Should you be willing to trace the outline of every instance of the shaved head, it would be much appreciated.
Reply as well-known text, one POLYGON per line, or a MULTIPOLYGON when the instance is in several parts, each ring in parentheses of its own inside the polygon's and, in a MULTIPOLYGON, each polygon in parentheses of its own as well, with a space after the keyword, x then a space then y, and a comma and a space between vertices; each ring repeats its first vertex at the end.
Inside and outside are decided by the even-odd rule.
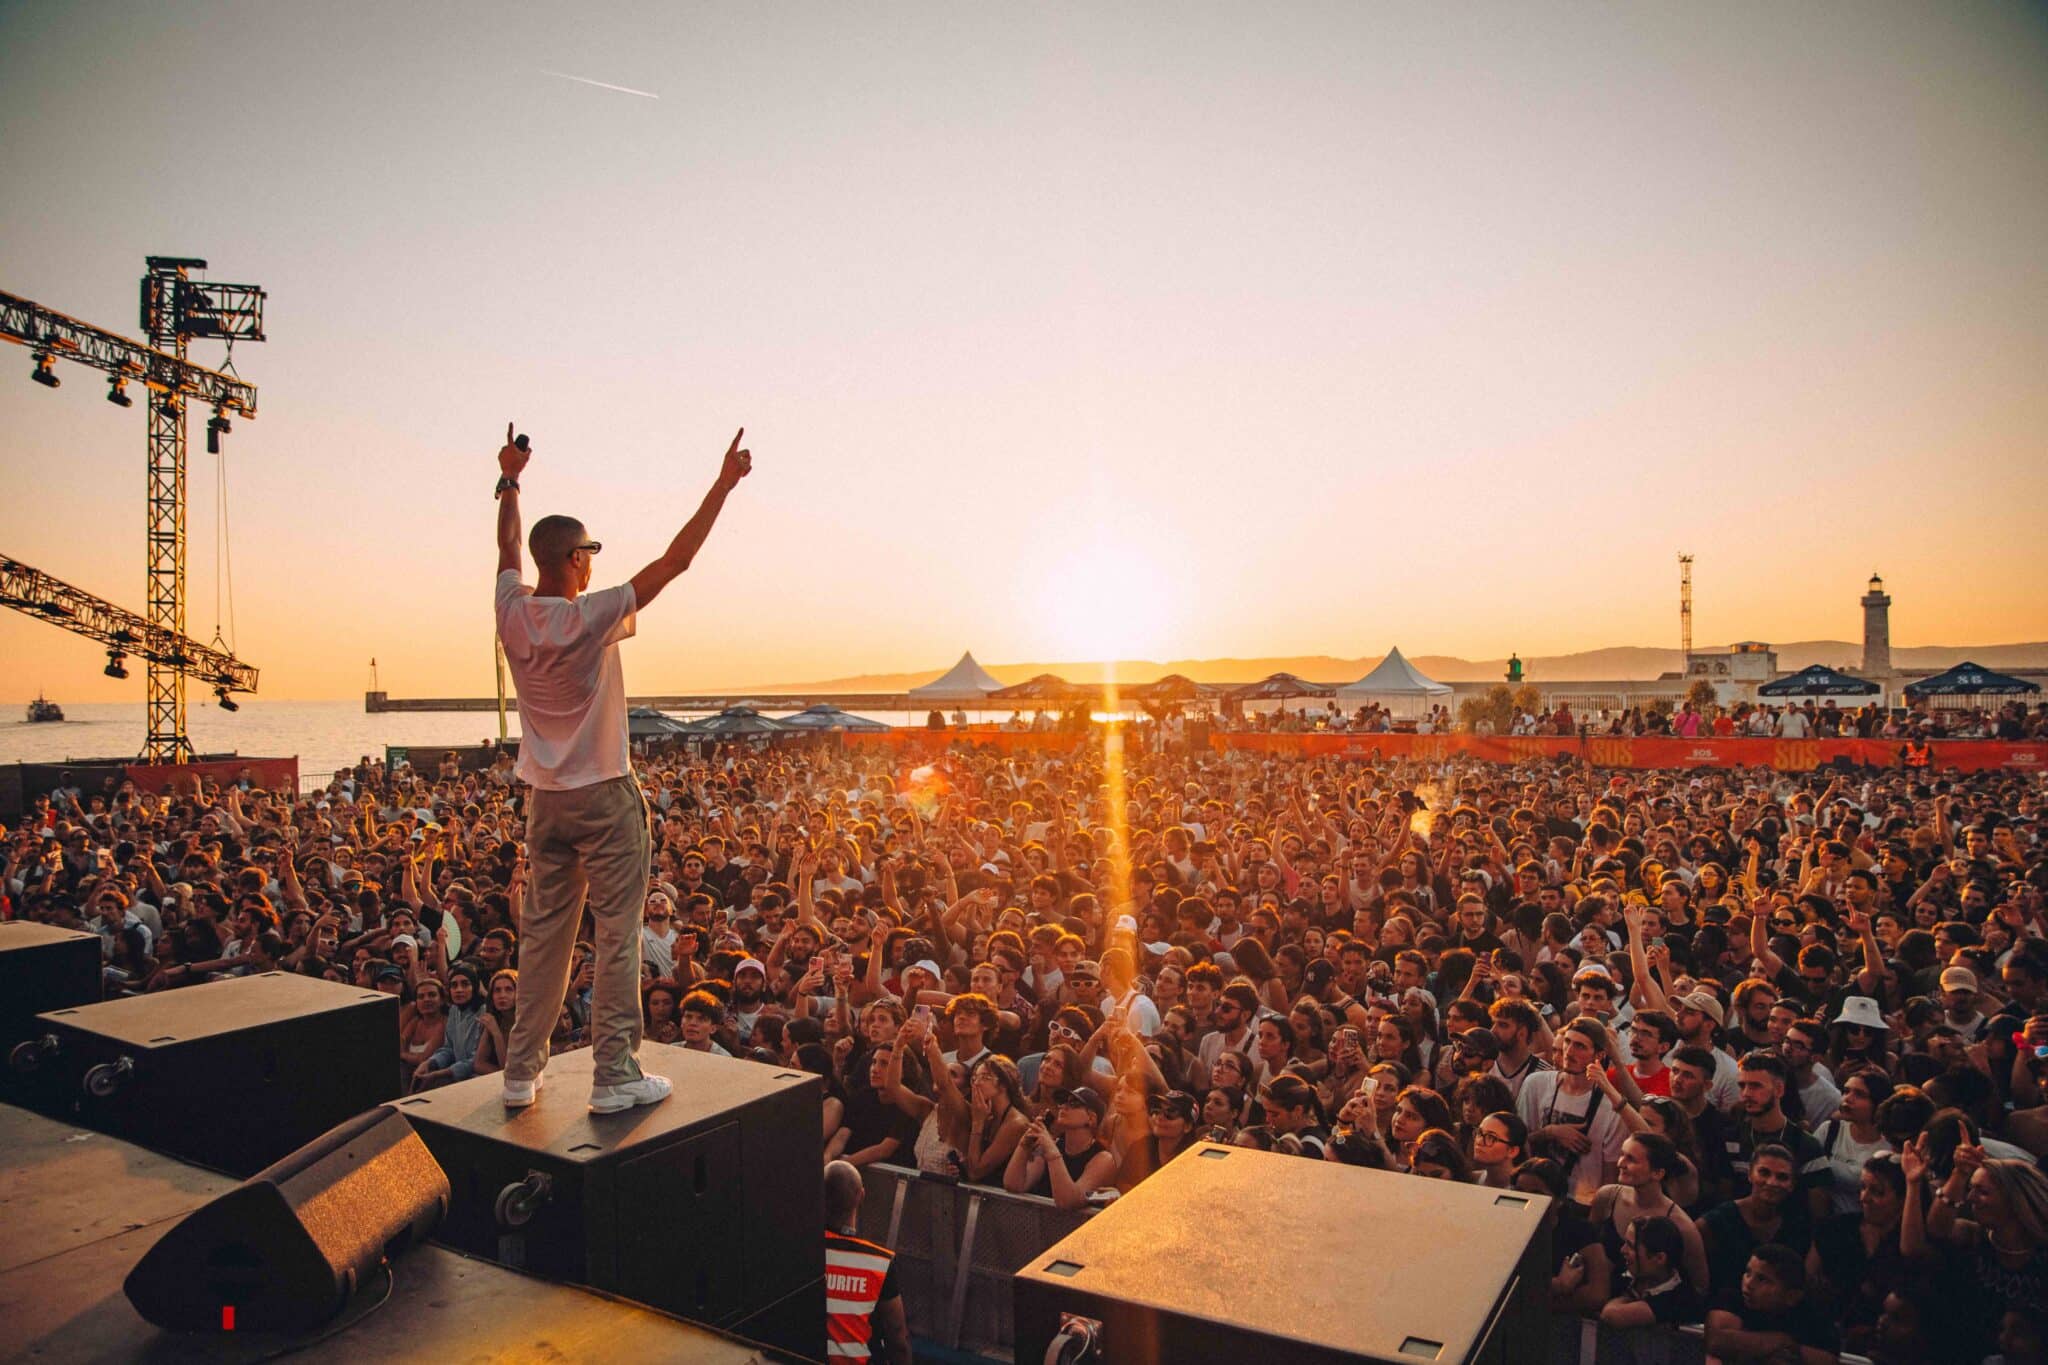
POLYGON ((864 1198, 864 1180, 860 1168, 843 1160, 835 1160, 826 1166, 823 1175, 823 1187, 826 1225, 836 1230, 853 1226, 864 1198))
POLYGON ((564 563, 576 547, 587 539, 587 531, 583 524, 574 518, 558 515, 551 515, 542 518, 535 523, 529 535, 529 549, 537 567, 564 563))

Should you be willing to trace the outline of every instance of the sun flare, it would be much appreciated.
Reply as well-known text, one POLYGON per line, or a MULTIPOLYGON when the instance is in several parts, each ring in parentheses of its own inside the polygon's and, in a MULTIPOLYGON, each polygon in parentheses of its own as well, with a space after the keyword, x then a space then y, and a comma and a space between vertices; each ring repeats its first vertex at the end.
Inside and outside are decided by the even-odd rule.
POLYGON ((1047 645, 1065 659, 1088 660, 1169 656, 1176 613, 1175 590, 1166 565, 1142 544, 1097 538, 1058 546, 1048 554, 1035 575, 1036 603, 1041 619, 1047 623, 1047 645))

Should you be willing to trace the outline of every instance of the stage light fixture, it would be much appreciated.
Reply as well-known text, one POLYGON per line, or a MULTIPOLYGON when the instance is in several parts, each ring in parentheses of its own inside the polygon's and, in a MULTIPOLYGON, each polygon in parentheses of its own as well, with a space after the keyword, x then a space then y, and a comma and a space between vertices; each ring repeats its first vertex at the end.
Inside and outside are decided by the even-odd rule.
POLYGON ((183 405, 176 397, 166 396, 158 405, 158 412, 167 419, 175 421, 181 419, 183 415, 183 405))
POLYGON ((31 376, 34 381, 48 388, 55 389, 60 387, 61 381, 54 371, 54 358, 49 352, 37 352, 34 357, 35 367, 31 376))
POLYGON ((110 380, 110 385, 106 398, 109 403, 124 408, 129 408, 133 406, 133 398, 126 393, 126 381, 118 376, 110 380))
POLYGON ((239 706, 231 697, 226 686, 215 689, 219 706, 224 710, 232 713, 239 710, 239 706))
POLYGON ((118 650, 109 650, 108 655, 108 663, 103 671, 107 677, 119 680, 124 680, 130 677, 124 663, 125 657, 124 653, 118 650))

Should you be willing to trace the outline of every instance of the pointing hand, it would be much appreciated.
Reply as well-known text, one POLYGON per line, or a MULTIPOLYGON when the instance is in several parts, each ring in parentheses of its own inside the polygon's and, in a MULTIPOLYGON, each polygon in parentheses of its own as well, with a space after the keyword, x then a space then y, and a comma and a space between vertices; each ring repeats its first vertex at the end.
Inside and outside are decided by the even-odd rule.
POLYGON ((744 434, 743 426, 737 432, 724 456, 722 467, 718 482, 721 486, 729 491, 751 471, 751 452, 739 447, 744 434))
POLYGON ((508 422, 505 443, 498 455, 501 472, 506 476, 516 479, 530 459, 530 450, 516 443, 513 423, 508 422))

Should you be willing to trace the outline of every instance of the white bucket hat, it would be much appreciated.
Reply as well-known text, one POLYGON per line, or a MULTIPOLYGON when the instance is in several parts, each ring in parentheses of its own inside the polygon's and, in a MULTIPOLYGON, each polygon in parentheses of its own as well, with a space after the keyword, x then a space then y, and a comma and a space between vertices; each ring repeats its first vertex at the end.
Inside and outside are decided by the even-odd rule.
POLYGON ((1855 1026, 1881 1031, 1889 1031, 1889 1026, 1883 1017, 1878 1003, 1874 998, 1866 996, 1849 996, 1844 999, 1842 1007, 1834 1023, 1838 1025, 1855 1026))

